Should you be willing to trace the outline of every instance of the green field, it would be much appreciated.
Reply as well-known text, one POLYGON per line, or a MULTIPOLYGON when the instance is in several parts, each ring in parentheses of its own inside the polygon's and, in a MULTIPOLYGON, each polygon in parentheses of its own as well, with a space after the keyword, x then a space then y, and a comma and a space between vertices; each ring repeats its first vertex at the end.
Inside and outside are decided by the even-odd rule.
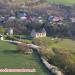
POLYGON ((49 3, 61 4, 70 5, 75 4, 75 0, 48 0, 49 3))
POLYGON ((27 69, 25 68, 29 69, 32 68, 30 69, 35 68, 36 70, 36 72, 34 73, 0 73, 0 75, 51 75, 46 69, 41 62, 40 63, 39 57, 36 52, 33 53, 29 55, 25 55, 20 53, 17 53, 16 50, 17 46, 11 44, 6 42, 0 41, 0 68, 10 68, 8 69, 15 68, 23 68, 27 69))
POLYGON ((53 39, 49 37, 46 39, 50 42, 48 42, 50 48, 54 48, 52 47, 58 48, 62 48, 68 50, 75 51, 75 41, 71 39, 61 39, 59 38, 54 40, 50 40, 53 39))

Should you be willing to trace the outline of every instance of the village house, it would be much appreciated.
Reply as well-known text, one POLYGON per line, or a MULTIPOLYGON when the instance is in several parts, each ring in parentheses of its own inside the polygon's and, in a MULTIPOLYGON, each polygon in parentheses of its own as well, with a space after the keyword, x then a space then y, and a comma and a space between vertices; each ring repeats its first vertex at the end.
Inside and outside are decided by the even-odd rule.
POLYGON ((46 37, 46 30, 44 28, 40 31, 36 31, 34 28, 31 33, 31 37, 37 38, 42 37, 46 37))

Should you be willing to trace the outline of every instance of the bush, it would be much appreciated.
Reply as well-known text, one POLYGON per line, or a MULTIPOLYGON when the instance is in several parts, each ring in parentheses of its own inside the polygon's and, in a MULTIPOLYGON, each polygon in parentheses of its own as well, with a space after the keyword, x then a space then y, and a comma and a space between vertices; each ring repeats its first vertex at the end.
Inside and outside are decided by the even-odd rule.
POLYGON ((46 59, 50 59, 55 55, 51 48, 47 48, 43 46, 40 48, 40 51, 41 55, 45 57, 46 59))
POLYGON ((31 54, 33 52, 32 49, 29 48, 26 44, 22 43, 20 44, 18 44, 18 51, 23 53, 26 54, 31 54))
POLYGON ((6 41, 7 40, 10 40, 17 41, 17 38, 13 37, 15 36, 10 36, 9 35, 5 36, 6 41))
POLYGON ((48 39, 46 38, 34 38, 32 42, 34 44, 39 46, 43 46, 47 47, 48 45, 48 39))
POLYGON ((68 75, 75 75, 75 70, 74 72, 75 68, 75 61, 74 57, 68 50, 62 49, 53 48, 53 52, 55 53, 54 57, 51 58, 49 62, 55 65, 64 70, 65 74, 68 75))

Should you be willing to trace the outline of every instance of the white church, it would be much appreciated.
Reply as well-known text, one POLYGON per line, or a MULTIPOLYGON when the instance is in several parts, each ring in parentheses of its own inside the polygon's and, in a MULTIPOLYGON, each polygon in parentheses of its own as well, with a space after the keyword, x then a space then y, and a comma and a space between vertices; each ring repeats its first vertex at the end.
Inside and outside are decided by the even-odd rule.
POLYGON ((37 38, 42 37, 46 37, 46 30, 44 28, 39 32, 37 32, 34 28, 31 33, 31 37, 37 38))

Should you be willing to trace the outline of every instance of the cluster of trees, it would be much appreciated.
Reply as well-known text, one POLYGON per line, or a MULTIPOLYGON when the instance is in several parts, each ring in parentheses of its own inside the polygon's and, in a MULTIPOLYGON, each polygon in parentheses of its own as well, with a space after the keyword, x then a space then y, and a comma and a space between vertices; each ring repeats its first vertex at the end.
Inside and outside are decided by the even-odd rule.
MULTIPOLYGON (((4 28, 13 27, 14 29, 15 34, 29 34, 30 33, 32 29, 39 29, 44 27, 46 30, 48 35, 57 36, 64 36, 73 37, 74 39, 75 35, 75 28, 74 30, 75 26, 74 24, 75 24, 74 22, 73 24, 70 20, 67 19, 71 16, 72 15, 73 17, 72 13, 75 13, 74 8, 75 10, 74 6, 75 8, 74 4, 73 6, 68 6, 53 4, 54 5, 50 5, 52 6, 48 8, 51 9, 49 8, 53 9, 49 11, 51 11, 49 14, 54 15, 58 15, 58 14, 54 12, 56 12, 60 13, 61 16, 61 13, 59 12, 63 12, 65 18, 68 18, 66 19, 68 20, 64 20, 61 25, 57 23, 50 23, 50 21, 48 21, 48 13, 47 11, 45 12, 42 11, 46 8, 42 9, 41 10, 41 6, 39 10, 37 9, 31 11, 31 12, 33 15, 38 14, 38 15, 43 17, 40 19, 44 21, 41 23, 40 21, 36 20, 35 21, 27 20, 22 21, 17 19, 18 20, 9 21, 5 21, 2 25, 0 22, 0 26, 1 24, 4 28), (65 16, 66 15, 68 16, 65 16)), ((19 7, 17 10, 14 6, 14 10, 13 8, 15 14, 15 11, 19 10, 19 7)), ((11 10, 10 6, 7 6, 6 11, 8 8, 9 9, 11 10)), ((7 10, 8 14, 12 12, 8 12, 7 10)), ((6 6, 3 5, 3 7, 6 7, 6 6)), ((10 0, 8 1, 12 1, 14 0, 10 0)), ((4 12, 5 14, 6 16, 6 12, 4 12)), ((26 10, 25 7, 24 9, 26 10)), ((45 0, 41 0, 43 1, 45 0)))
POLYGON ((60 68, 62 69, 62 70, 65 74, 66 75, 75 75, 75 70, 74 72, 75 66, 75 61, 74 56, 71 52, 64 49, 59 49, 53 48, 53 51, 55 55, 50 59, 49 60, 50 63, 54 64, 60 68))
POLYGON ((43 20, 42 18, 43 22, 39 22, 39 20, 32 21, 28 20, 23 20, 25 21, 20 20, 16 19, 18 20, 9 21, 5 21, 7 22, 3 24, 2 27, 7 28, 11 27, 14 28, 14 34, 30 34, 31 30, 34 29, 38 29, 39 30, 44 27, 46 29, 47 33, 47 35, 49 35, 61 37, 69 37, 74 39, 75 37, 75 24, 74 26, 75 23, 70 22, 72 21, 67 21, 65 20, 61 23, 63 24, 53 23, 55 22, 52 23, 48 22, 47 19, 47 15, 45 15, 45 20, 43 16, 43 20))
POLYGON ((69 22, 71 21, 66 22, 68 21, 63 21, 61 25, 57 24, 51 24, 47 25, 46 30, 47 28, 48 35, 51 35, 61 37, 68 37, 72 38, 73 37, 74 39, 75 35, 75 28, 74 30, 75 26, 74 24, 75 24, 75 23, 69 22))

